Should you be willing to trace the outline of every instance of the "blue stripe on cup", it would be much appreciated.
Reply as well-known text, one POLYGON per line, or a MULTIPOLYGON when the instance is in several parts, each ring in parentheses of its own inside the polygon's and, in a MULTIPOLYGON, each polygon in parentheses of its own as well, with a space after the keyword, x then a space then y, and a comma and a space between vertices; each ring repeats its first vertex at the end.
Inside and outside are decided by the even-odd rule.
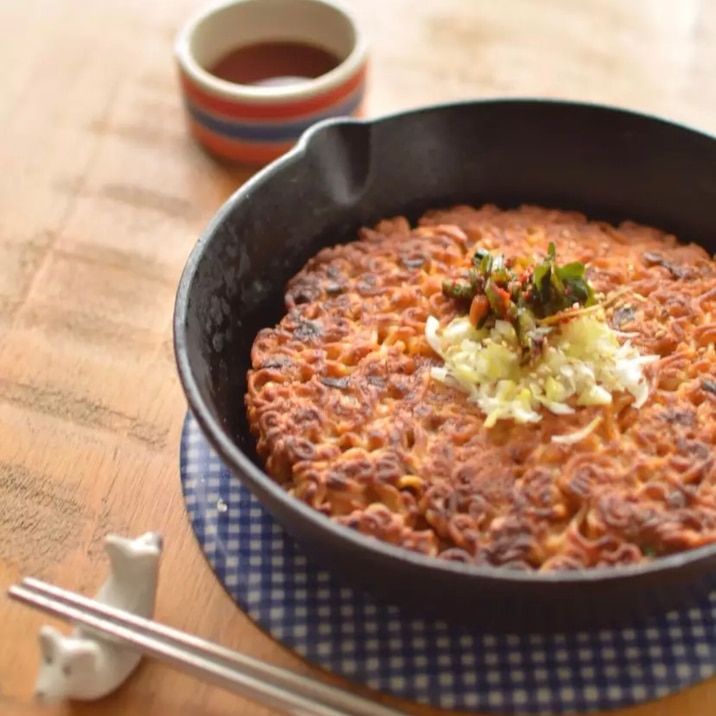
POLYGON ((229 120, 197 107, 187 100, 185 103, 188 111, 193 119, 215 133, 241 141, 268 142, 289 142, 294 140, 315 123, 323 119, 335 116, 351 116, 360 105, 365 90, 362 83, 346 100, 339 104, 305 118, 299 121, 287 123, 252 123, 229 120))

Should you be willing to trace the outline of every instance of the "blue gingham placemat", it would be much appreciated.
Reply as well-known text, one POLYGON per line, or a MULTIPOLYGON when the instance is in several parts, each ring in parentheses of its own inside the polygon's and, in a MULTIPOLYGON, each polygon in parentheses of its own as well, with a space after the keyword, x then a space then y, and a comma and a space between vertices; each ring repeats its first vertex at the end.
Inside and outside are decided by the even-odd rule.
POLYGON ((180 454, 180 469, 185 502, 195 534, 215 574, 236 602, 256 623, 284 645, 316 665, 380 691, 442 708, 495 713, 553 714, 603 710, 656 699, 716 674, 716 592, 695 607, 667 614, 637 627, 553 635, 495 634, 474 631, 404 615, 398 607, 379 603, 368 595, 340 585, 326 571, 308 562, 290 539, 238 480, 232 477, 209 446, 190 413, 184 424, 180 454))

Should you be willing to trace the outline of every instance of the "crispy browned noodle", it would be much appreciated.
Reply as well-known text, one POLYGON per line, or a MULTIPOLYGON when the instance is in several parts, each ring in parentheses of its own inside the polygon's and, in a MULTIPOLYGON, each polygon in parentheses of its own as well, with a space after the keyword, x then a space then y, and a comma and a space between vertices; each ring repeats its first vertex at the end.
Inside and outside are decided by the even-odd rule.
POLYGON ((458 207, 427 212, 414 228, 402 217, 383 221, 350 244, 324 249, 290 281, 286 294, 286 314, 278 326, 260 331, 253 345, 246 400, 249 421, 268 472, 295 496, 334 520, 376 538, 440 558, 534 570, 561 570, 639 562, 716 541, 716 353, 716 265, 703 250, 652 228, 626 223, 617 227, 590 221, 580 214, 533 207, 511 209, 458 207), (653 387, 648 401, 638 411, 620 394, 611 406, 580 408, 574 415, 556 416, 546 411, 540 424, 520 425, 505 420, 486 430, 481 412, 460 392, 430 379, 429 368, 441 363, 424 338, 425 321, 431 313, 445 323, 457 314, 455 304, 441 294, 442 279, 466 269, 476 245, 511 256, 543 254, 552 240, 562 261, 584 261, 595 290, 606 295, 608 320, 615 329, 636 334, 632 341, 643 353, 658 353, 662 358, 645 369, 653 387), (586 425, 598 415, 604 417, 591 435, 574 446, 551 443, 551 437, 586 425))

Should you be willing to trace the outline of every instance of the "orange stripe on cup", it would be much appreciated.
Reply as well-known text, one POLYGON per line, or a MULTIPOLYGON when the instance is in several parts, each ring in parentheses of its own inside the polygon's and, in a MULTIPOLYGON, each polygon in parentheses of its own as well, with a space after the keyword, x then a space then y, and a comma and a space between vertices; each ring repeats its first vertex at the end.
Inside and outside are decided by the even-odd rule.
POLYGON ((270 143, 266 144, 256 143, 249 143, 232 140, 212 132, 194 120, 189 118, 189 126, 196 139, 211 152, 225 158, 236 160, 250 164, 267 164, 285 153, 292 147, 294 143, 270 143))
POLYGON ((309 115, 317 111, 326 110, 345 99, 364 82, 367 70, 365 63, 357 72, 346 81, 326 92, 303 99, 266 104, 226 99, 209 93, 200 88, 181 70, 179 71, 182 87, 187 96, 198 106, 232 119, 263 120, 274 120, 297 119, 304 115, 309 115))

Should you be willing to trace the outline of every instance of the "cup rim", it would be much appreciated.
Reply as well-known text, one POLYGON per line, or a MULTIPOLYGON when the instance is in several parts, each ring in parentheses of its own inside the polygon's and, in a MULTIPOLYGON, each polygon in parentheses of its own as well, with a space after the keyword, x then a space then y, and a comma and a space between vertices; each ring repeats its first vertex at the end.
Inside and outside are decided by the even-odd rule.
POLYGON ((210 93, 229 100, 253 101, 257 103, 269 103, 297 99, 305 99, 329 91, 357 72, 365 61, 368 53, 368 44, 367 39, 354 13, 340 0, 307 0, 307 1, 334 9, 344 16, 352 26, 355 36, 355 43, 349 55, 338 65, 328 72, 318 77, 308 79, 300 84, 280 86, 257 86, 234 83, 219 78, 205 70, 196 60, 191 50, 191 42, 199 24, 226 8, 262 0, 217 0, 194 13, 184 24, 177 34, 174 45, 174 54, 180 68, 191 80, 210 93))

